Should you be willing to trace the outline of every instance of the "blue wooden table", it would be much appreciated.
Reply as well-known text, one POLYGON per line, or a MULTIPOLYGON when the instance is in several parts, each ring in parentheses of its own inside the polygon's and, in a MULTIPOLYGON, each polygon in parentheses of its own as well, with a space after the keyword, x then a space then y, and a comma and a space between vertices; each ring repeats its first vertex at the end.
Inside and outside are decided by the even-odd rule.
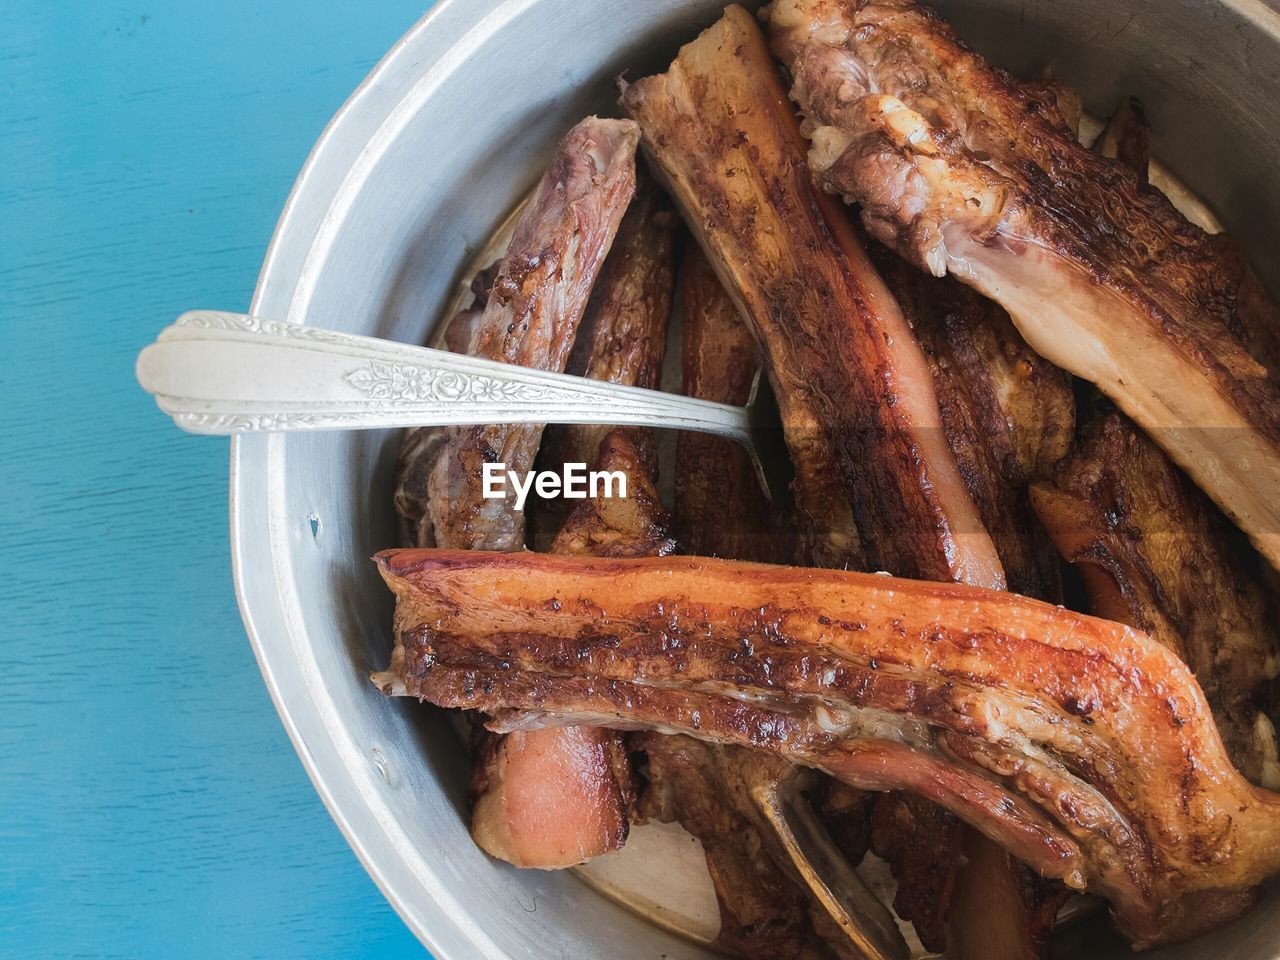
POLYGON ((135 385, 132 369, 135 352, 180 311, 197 306, 246 309, 268 239, 290 185, 325 122, 386 49, 421 15, 430 0, 331 2, 232 0, 5 0, 0 55, 0 391, 4 403, 0 535, 0 957, 420 957, 426 954, 379 895, 314 794, 265 693, 234 603, 227 546, 227 442, 180 435, 135 385))

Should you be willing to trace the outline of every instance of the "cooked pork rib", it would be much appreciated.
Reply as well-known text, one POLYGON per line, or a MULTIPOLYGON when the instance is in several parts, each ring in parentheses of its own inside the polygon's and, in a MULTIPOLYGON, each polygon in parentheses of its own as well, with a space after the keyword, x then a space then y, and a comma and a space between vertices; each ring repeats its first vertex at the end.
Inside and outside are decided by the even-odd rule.
MULTIPOLYGON (((529 206, 520 217, 472 339, 474 355, 544 370, 562 371, 591 290, 634 189, 637 127, 629 121, 592 118, 580 122, 563 139, 529 206)), ((421 540, 445 547, 514 550, 524 545, 524 518, 512 498, 484 499, 481 495, 480 472, 485 462, 503 462, 509 470, 527 471, 533 464, 543 429, 538 425, 488 425, 448 428, 437 449, 428 480, 421 540)))
MULTIPOLYGON (((868 250, 926 353, 947 440, 984 524, 991 535, 1012 591, 1052 602, 1061 600, 1060 560, 1031 509, 1026 488, 1031 479, 1044 476, 1068 453, 1074 431, 1074 400, 1070 377, 1030 349, 1001 308, 950 278, 936 278, 909 265, 877 243, 868 250)), ((912 921, 925 947, 942 952, 949 930, 958 960, 1023 960, 1047 955, 1047 935, 1053 919, 1052 905, 1022 867, 984 839, 972 837, 934 804, 903 793, 880 794, 873 826, 873 846, 891 866, 899 885, 894 904, 900 916, 912 921)))
POLYGON ((683 48, 666 73, 627 86, 622 106, 641 125, 645 147, 658 164, 697 239, 761 343, 796 470, 795 493, 810 561, 823 566, 864 566, 934 579, 963 579, 996 587, 1005 583, 995 555, 942 434, 927 365, 898 308, 870 264, 842 209, 814 188, 804 161, 799 131, 756 22, 742 7, 730 7, 720 21, 683 48))
MULTIPOLYGON (((790 531, 763 494, 747 453, 736 443, 697 432, 682 431, 677 438, 675 482, 675 536, 684 552, 705 556, 784 563, 792 558, 794 547, 790 531)), ((760 359, 756 340, 697 245, 688 244, 684 253, 679 282, 682 335, 682 382, 685 395, 736 405, 747 404, 760 359)))
MULTIPOLYGON (((645 179, 627 211, 593 290, 565 368, 568 373, 609 382, 654 389, 658 386, 666 344, 666 330, 671 312, 674 282, 674 242, 678 219, 660 189, 645 179)), ((564 425, 548 427, 540 455, 553 470, 568 462, 595 464, 600 440, 612 429, 608 425, 564 425)))
POLYGON ((710 741, 752 745, 820 769, 860 789, 914 791, 946 807, 1042 873, 1108 897, 1119 925, 1138 946, 1173 940, 1218 926, 1248 907, 1254 885, 1280 867, 1280 797, 1254 788, 1232 768, 1200 688, 1179 658, 1142 632, 1007 593, 870 575, 682 557, 609 561, 530 554, 403 550, 378 555, 379 570, 397 597, 395 654, 388 670, 373 679, 386 694, 418 696, 442 706, 484 709, 502 730, 569 722, 679 732, 710 741))
POLYGON ((991 534, 1012 591, 1052 602, 1061 599, 1059 557, 1030 509, 1026 485, 1049 474, 1070 450, 1075 427, 1075 405, 1070 377, 1029 348, 1002 308, 949 278, 935 278, 911 266, 878 245, 871 250, 875 262, 921 344, 930 367, 946 437, 984 525, 991 534))
MULTIPOLYGON (((634 743, 648 755, 650 786, 641 799, 665 820, 678 820, 702 845, 721 911, 720 944, 748 958, 849 956, 852 960, 868 958, 850 937, 872 933, 879 926, 889 958, 906 949, 887 912, 857 880, 852 869, 865 851, 865 843, 857 847, 855 859, 845 860, 811 809, 805 813, 814 828, 797 837, 790 817, 782 815, 773 799, 792 790, 798 776, 812 783, 816 776, 762 751, 707 744, 685 737, 643 734, 634 743), (833 918, 828 891, 844 890, 857 883, 859 896, 836 905, 837 917, 847 910, 854 922, 851 929, 833 918), (823 870, 833 864, 834 878, 823 870), (862 913, 870 906, 873 920, 862 913)), ((730 559, 783 560, 793 555, 794 539, 787 523, 764 497, 749 458, 738 444, 687 431, 678 435, 675 478, 677 538, 685 552, 730 559)), ((759 352, 753 335, 698 247, 687 245, 680 275, 683 391, 688 395, 741 406, 748 401, 759 364, 759 352)), ((824 776, 820 784, 826 824, 836 824, 843 839, 854 831, 865 834, 865 802, 854 804, 851 789, 824 776)), ((794 795, 788 805, 794 811, 808 806, 806 799, 794 795)))
MULTIPOLYGON (((501 770, 493 763, 482 776, 484 791, 473 791, 473 833, 484 849, 519 866, 564 867, 621 847, 627 838, 634 783, 623 735, 601 728, 571 727, 511 733, 488 750, 507 762, 501 770), (476 826, 483 822, 498 826, 488 837, 476 826), (519 861, 508 854, 523 853, 519 861)), ((656 387, 665 344, 673 281, 672 248, 675 219, 658 191, 649 183, 627 210, 594 290, 567 366, 572 373, 629 385, 656 387)), ((549 547, 552 553, 598 557, 663 556, 676 548, 668 533, 670 523, 651 480, 656 470, 649 431, 598 426, 566 426, 548 432, 539 461, 578 462, 597 470, 621 473, 626 479, 627 496, 582 499, 567 514, 542 503, 543 519, 563 519, 549 547)))
MULTIPOLYGON (((511 244, 500 264, 481 273, 473 284, 475 303, 450 321, 444 338, 451 349, 543 369, 562 369, 590 291, 634 189, 636 129, 630 122, 587 118, 562 140, 533 198, 519 218, 511 244)), ((472 786, 472 834, 479 846, 494 856, 522 866, 551 868, 569 865, 621 846, 628 829, 627 808, 633 791, 619 735, 597 729, 532 731, 510 738, 479 732, 472 786)), ((505 461, 510 469, 529 469, 538 446, 541 427, 496 425, 480 427, 425 428, 407 433, 397 467, 397 508, 412 526, 416 542, 468 549, 491 548, 516 549, 523 545, 524 518, 508 500, 484 500, 481 495, 481 464, 491 460, 505 461)))
POLYGON ((1239 545, 1231 543, 1229 526, 1212 505, 1130 420, 1113 411, 1101 415, 1085 429, 1079 449, 1053 478, 1032 488, 1034 506, 1066 559, 1079 567, 1093 613, 1141 629, 1179 656, 1191 669, 1204 691, 1231 759, 1249 780, 1280 789, 1275 733, 1269 715, 1279 658, 1273 608, 1263 588, 1241 558, 1239 545))
POLYGON ((792 95, 806 116, 810 165, 824 187, 860 204, 864 224, 878 239, 938 275, 949 272, 1004 305, 1034 350, 1064 368, 1095 383, 1163 447, 1250 537, 1272 564, 1280 564, 1280 388, 1245 347, 1253 330, 1275 329, 1280 318, 1229 245, 1187 222, 1164 197, 1122 164, 1088 151, 1066 133, 1056 107, 964 47, 935 12, 906 0, 775 0, 770 9, 774 48, 793 76, 792 95))

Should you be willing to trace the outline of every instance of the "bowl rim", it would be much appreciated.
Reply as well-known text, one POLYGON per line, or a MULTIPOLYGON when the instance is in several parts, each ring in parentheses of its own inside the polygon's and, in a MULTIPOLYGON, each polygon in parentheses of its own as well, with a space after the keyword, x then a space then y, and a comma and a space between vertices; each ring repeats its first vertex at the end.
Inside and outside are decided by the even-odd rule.
MULTIPOLYGON (((424 876, 410 869, 392 839, 394 826, 373 817, 359 829, 347 815, 351 799, 371 800, 370 791, 356 780, 352 766, 333 741, 288 645, 265 640, 290 634, 289 617, 280 596, 288 590, 273 547, 271 463, 282 455, 284 438, 275 435, 233 436, 229 464, 229 526, 233 583, 241 618, 273 705, 313 786, 360 863, 404 923, 437 960, 479 956, 506 957, 462 911, 447 909, 453 897, 438 883, 428 885, 422 897, 424 876), (270 569, 272 577, 257 575, 270 569)), ((293 307, 297 294, 317 268, 314 249, 350 171, 424 75, 446 70, 487 34, 537 0, 437 0, 378 61, 325 126, 298 173, 270 239, 248 312, 306 322, 293 307)))

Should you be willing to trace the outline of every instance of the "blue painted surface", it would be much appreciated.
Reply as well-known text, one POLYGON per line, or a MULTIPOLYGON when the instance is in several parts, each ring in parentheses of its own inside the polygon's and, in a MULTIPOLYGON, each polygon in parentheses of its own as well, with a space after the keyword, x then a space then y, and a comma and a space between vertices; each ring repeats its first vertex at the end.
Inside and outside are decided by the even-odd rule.
POLYGON ((226 520, 227 442, 179 435, 135 385, 131 369, 136 351, 179 312, 194 306, 245 309, 274 223, 297 171, 328 118, 382 54, 421 14, 430 0, 364 0, 358 3, 236 0, 83 0, 5 0, 0 45, 0 394, 3 398, 0 509, 0 954, 7 957, 417 957, 426 956, 369 880, 318 800, 275 715, 242 630, 230 581, 226 520))

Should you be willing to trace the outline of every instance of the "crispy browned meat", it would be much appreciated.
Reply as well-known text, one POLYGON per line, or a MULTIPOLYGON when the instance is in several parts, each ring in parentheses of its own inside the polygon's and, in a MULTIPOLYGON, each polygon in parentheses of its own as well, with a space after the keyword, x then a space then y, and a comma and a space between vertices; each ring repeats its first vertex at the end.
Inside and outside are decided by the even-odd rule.
MULTIPOLYGON (((666 344, 666 331, 671 312, 674 278, 674 242, 678 219, 662 192, 651 181, 645 180, 628 210, 593 291, 566 366, 566 372, 599 380, 651 389, 658 387, 666 344)), ((548 459, 548 467, 556 469, 565 462, 595 463, 600 441, 611 429, 608 425, 566 425, 548 427, 541 456, 548 459)))
POLYGON ((1110 118, 1092 148, 1104 157, 1114 158, 1131 170, 1142 181, 1147 181, 1150 161, 1150 130, 1141 101, 1133 96, 1122 101, 1110 118))
POLYGON ((1094 613, 1142 629, 1179 656, 1190 667, 1204 691, 1231 758, 1245 777, 1274 789, 1280 787, 1275 735, 1269 715, 1278 660, 1275 614, 1265 591, 1241 558, 1238 545, 1231 542, 1229 526, 1204 495, 1128 419, 1113 411, 1101 414, 1084 431, 1079 449, 1051 480, 1036 485, 1031 493, 1035 507, 1065 558, 1079 568, 1094 613))
MULTIPOLYGON (((571 341, 596 275, 634 188, 634 151, 638 135, 632 123, 587 118, 564 137, 532 201, 518 221, 510 247, 499 265, 482 272, 473 283, 474 303, 451 320, 444 336, 450 349, 545 369, 563 369, 571 341)), ((472 785, 472 833, 478 845, 494 856, 519 865, 549 868, 570 865, 620 846, 628 832, 627 806, 633 790, 629 772, 618 758, 624 753, 619 735, 592 728, 566 731, 537 731, 510 738, 480 733, 472 785)), ((542 431, 538 426, 500 426, 421 429, 407 432, 397 464, 396 504, 416 542, 471 549, 521 547, 524 519, 506 500, 482 500, 480 465, 487 460, 504 460, 512 470, 530 467, 542 431)))
MULTIPOLYGON (((687 430, 677 437, 674 510, 676 538, 685 552, 707 556, 773 562, 789 561, 795 548, 791 531, 764 496, 747 453, 735 442, 687 430)), ((737 405, 747 404, 760 359, 755 339, 697 245, 688 244, 683 258, 679 283, 682 329, 683 392, 689 396, 737 405)))
POLYGON ((963 855, 964 825, 956 816, 934 803, 912 794, 894 791, 877 795, 871 827, 871 848, 874 853, 891 864, 898 887, 893 906, 899 917, 912 923, 923 946, 930 951, 941 952, 947 947, 946 921, 963 855))
POLYGON ((814 188, 804 162, 799 131, 754 18, 737 6, 685 48, 666 72, 626 87, 623 108, 640 123, 646 149, 658 164, 697 239, 761 343, 796 472, 795 494, 810 561, 825 566, 859 565, 937 579, 961 579, 1002 587, 1003 574, 943 437, 927 365, 898 308, 868 260, 842 210, 814 188))
POLYGON ((1069 452, 1075 428, 1075 404, 1069 375, 1034 352, 1021 337, 1003 309, 950 278, 935 278, 914 268, 878 246, 872 255, 924 350, 932 375, 945 433, 964 481, 994 542, 1012 591, 1055 602, 1061 598, 1060 560, 1031 510, 1026 493, 1030 480, 1046 476, 1069 452))
POLYGON ((379 569, 397 597, 396 651, 389 669, 373 678, 385 694, 418 696, 442 706, 485 709, 501 730, 570 722, 680 732, 710 741, 751 745, 826 772, 862 790, 904 789, 938 802, 1043 874, 1108 897, 1120 927, 1139 945, 1174 940, 1216 927, 1248 908, 1254 886, 1280 866, 1280 798, 1250 785, 1231 765, 1202 692, 1182 660, 1140 631, 1004 592, 843 572, 681 557, 610 561, 545 555, 408 550, 379 554, 379 569))
POLYGON ((664 556, 675 551, 676 543, 669 535, 671 522, 654 486, 650 466, 636 439, 637 429, 619 428, 611 431, 600 441, 594 470, 622 473, 626 481, 626 496, 596 496, 582 500, 570 512, 551 546, 551 552, 566 555, 614 557, 664 556))
MULTIPOLYGON (((767 820, 747 790, 753 778, 787 779, 796 775, 787 763, 762 752, 715 746, 686 738, 643 734, 636 745, 648 752, 654 804, 666 812, 665 820, 676 819, 702 844, 721 910, 720 944, 748 957, 828 956, 825 935, 830 932, 831 948, 849 950, 849 938, 833 929, 834 921, 780 848, 774 825, 767 820)), ((791 531, 765 498, 746 452, 735 443, 691 431, 677 436, 676 485, 676 538, 687 553, 750 560, 788 560, 795 548, 791 531)), ((690 396, 737 405, 747 404, 760 360, 756 340, 699 248, 687 245, 680 272, 683 391, 690 396)), ((839 830, 842 841, 865 831, 864 796, 824 776, 818 782, 826 828, 839 830)), ((865 851, 865 838, 852 863, 865 851)))
POLYGON ((787 858, 771 856, 768 824, 762 822, 758 808, 751 801, 748 790, 751 776, 786 777, 794 775, 792 766, 765 752, 731 747, 717 747, 689 737, 647 733, 633 737, 632 745, 646 754, 649 785, 641 798, 640 814, 665 822, 678 822, 701 842, 722 914, 718 944, 752 960, 814 960, 834 956, 818 931, 824 924, 820 906, 813 904, 783 865, 787 858))
MULTIPOLYGON (((529 206, 521 216, 470 343, 476 356, 547 370, 562 370, 592 287, 635 187, 634 149, 639 135, 633 122, 589 118, 575 126, 562 141, 529 206)), ((514 509, 514 499, 484 499, 481 495, 480 473, 484 462, 503 462, 509 470, 527 471, 533 464, 543 429, 538 425, 488 425, 448 428, 434 447, 419 541, 442 546, 512 550, 524 544, 524 515, 514 509)))
MULTIPOLYGON (((1058 554, 1031 510, 1026 487, 1032 478, 1046 475, 1068 452, 1074 431, 1074 400, 1069 376, 1031 351, 1000 307, 950 278, 933 278, 876 244, 869 252, 921 344, 930 368, 946 437, 965 483, 994 542, 1012 591, 1057 603, 1062 597, 1058 554)), ((872 826, 872 846, 890 865, 898 885, 894 906, 900 916, 911 921, 925 947, 940 952, 946 948, 948 932, 955 938, 959 960, 1020 960, 1044 955, 1044 931, 1025 926, 1018 936, 1017 923, 1039 916, 1034 904, 1009 898, 1010 891, 1022 890, 1024 868, 983 839, 967 837, 968 829, 936 805, 905 793, 879 794, 872 826), (958 945, 974 946, 996 922, 1004 930, 997 952, 991 942, 979 953, 964 953, 958 945), (963 908, 952 905, 952 897, 963 888, 963 908)))
POLYGON ((805 113, 812 169, 823 186, 859 204, 868 231, 904 256, 938 275, 949 272, 1004 305, 1031 346, 1047 359, 1096 384, 1161 445, 1248 535, 1273 564, 1280 563, 1280 386, 1248 351, 1249 331, 1280 327, 1275 305, 1264 298, 1239 257, 1183 217, 1168 200, 1120 162, 1099 156, 1067 135, 1056 108, 1047 112, 1043 97, 990 65, 956 40, 949 26, 928 8, 903 0, 775 0, 770 9, 775 49, 793 77, 792 95, 805 113))

